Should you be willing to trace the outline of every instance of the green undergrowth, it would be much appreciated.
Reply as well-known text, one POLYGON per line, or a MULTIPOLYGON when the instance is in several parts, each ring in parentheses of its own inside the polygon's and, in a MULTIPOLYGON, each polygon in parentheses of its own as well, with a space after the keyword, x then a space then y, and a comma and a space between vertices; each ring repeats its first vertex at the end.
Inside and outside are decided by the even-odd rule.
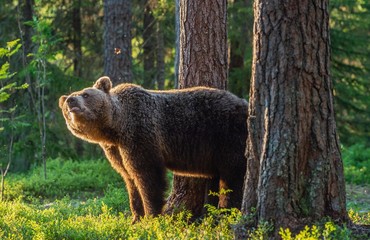
MULTIPOLYGON (((145 218, 135 224, 131 224, 131 219, 128 196, 121 178, 111 167, 106 160, 73 161, 69 160, 56 159, 48 160, 47 171, 47 179, 44 179, 41 167, 36 167, 26 174, 9 174, 6 179, 5 194, 6 201, 0 203, 0 239, 234 239, 237 235, 244 239, 266 239, 273 230, 269 223, 260 223, 257 228, 249 227, 253 217, 242 215, 240 211, 235 209, 220 209, 207 205, 208 213, 201 219, 194 222, 190 222, 191 216, 187 211, 171 216, 167 215, 154 218, 145 218)), ((329 219, 305 228, 299 234, 294 234, 288 229, 280 229, 280 235, 282 239, 364 239, 364 235, 355 235, 349 227, 336 225, 329 219)), ((354 224, 370 224, 370 200, 366 198, 369 188, 352 184, 347 186, 347 202, 349 209, 349 215, 354 224)))
POLYGON ((346 182, 350 184, 363 185, 370 185, 370 147, 367 147, 364 143, 360 143, 347 147, 342 146, 342 156, 344 164, 344 170, 346 182))
POLYGON ((202 221, 190 223, 191 215, 183 212, 173 216, 166 215, 155 218, 145 218, 135 224, 131 224, 131 217, 124 213, 117 213, 103 203, 98 209, 95 205, 88 203, 84 205, 75 206, 69 199, 63 199, 46 208, 39 208, 19 202, 6 202, 0 204, 0 239, 233 239, 233 228, 240 220, 242 216, 238 210, 230 210, 226 213, 215 213, 207 215, 202 221))
POLYGON ((5 199, 9 201, 18 199, 26 202, 33 203, 39 201, 43 202, 48 201, 52 201, 63 198, 67 196, 78 199, 87 199, 102 196, 107 189, 114 188, 119 188, 124 189, 125 187, 121 177, 115 172, 106 160, 99 160, 77 161, 57 159, 47 160, 47 177, 45 180, 42 167, 35 167, 26 174, 13 175, 11 174, 6 178, 5 187, 5 199))

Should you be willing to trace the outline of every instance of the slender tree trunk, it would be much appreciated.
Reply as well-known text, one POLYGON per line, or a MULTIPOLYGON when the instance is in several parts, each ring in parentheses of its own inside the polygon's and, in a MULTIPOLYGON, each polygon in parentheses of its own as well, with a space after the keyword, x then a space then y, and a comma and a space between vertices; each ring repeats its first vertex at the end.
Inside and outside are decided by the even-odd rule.
POLYGON ((73 37, 73 46, 74 52, 73 63, 74 75, 78 77, 82 77, 82 71, 81 66, 82 58, 81 37, 81 0, 74 0, 72 3, 72 25, 73 33, 72 31, 73 37))
POLYGON ((110 77, 114 85, 124 82, 132 82, 132 61, 131 56, 132 52, 131 37, 131 0, 104 0, 104 56, 105 61, 104 64, 104 74, 110 77))
MULTIPOLYGON (((82 47, 81 40, 82 42, 81 34, 82 30, 81 23, 81 0, 73 0, 72 4, 72 30, 73 28, 72 34, 73 48, 74 52, 73 61, 73 66, 74 76, 80 78, 82 78, 82 47)), ((74 138, 74 147, 78 156, 83 156, 84 149, 83 145, 83 141, 77 138, 74 138)))
POLYGON ((157 86, 159 90, 163 90, 165 86, 165 58, 165 48, 164 43, 163 28, 161 27, 161 23, 157 21, 157 30, 156 34, 157 38, 157 76, 156 78, 157 82, 157 86))
MULTIPOLYGON (((4 201, 5 183, 5 178, 9 170, 11 163, 12 163, 14 138, 14 134, 13 130, 11 130, 9 142, 8 155, 8 160, 7 164, 5 168, 2 167, 4 166, 0 166, 1 181, 0 186, 0 202, 4 201)), ((12 112, 11 115, 10 121, 13 121, 14 117, 14 112, 12 112)))
MULTIPOLYGON (((216 88, 225 89, 227 81, 227 42, 226 19, 227 0, 221 0, 216 1, 207 0, 203 1, 189 0, 190 1, 180 0, 179 11, 179 30, 180 34, 179 51, 179 87, 183 88, 202 85, 216 88)), ((176 209, 186 208, 192 212, 195 218, 203 214, 203 208, 205 203, 215 202, 215 199, 210 200, 208 194, 210 189, 218 193, 219 179, 211 179, 213 180, 184 177, 175 175, 174 179, 172 192, 168 200, 165 211, 170 212, 176 209)))
MULTIPOLYGON (((18 26, 20 33, 22 44, 22 65, 25 69, 29 62, 28 59, 31 57, 27 56, 32 52, 32 26, 23 23, 32 21, 33 12, 33 8, 34 4, 32 0, 28 0, 24 1, 19 0, 18 6, 22 9, 18 9, 18 14, 22 16, 23 18, 18 19, 18 26), (21 3, 24 2, 24 4, 21 3)), ((25 78, 26 84, 27 82, 29 86, 27 89, 30 98, 25 101, 28 102, 30 109, 33 109, 35 111, 36 106, 35 93, 35 89, 34 82, 31 77, 28 71, 26 71, 25 78)))
POLYGON ((5 177, 4 170, 0 167, 1 180, 0 191, 1 191, 0 198, 0 202, 3 202, 4 200, 5 183, 5 177))
POLYGON ((329 70, 330 55, 328 1, 308 1, 256 0, 254 6, 255 15, 253 69, 248 122, 248 135, 246 156, 248 161, 243 204, 243 211, 249 213, 252 207, 257 209, 257 221, 269 221, 274 224, 276 237, 280 227, 289 227, 294 230, 325 216, 341 221, 347 220, 343 167, 341 158, 334 117, 332 86, 329 70))
POLYGON ((152 6, 149 0, 146 0, 144 8, 144 19, 143 23, 144 27, 143 36, 143 46, 144 68, 144 76, 143 87, 150 89, 154 89, 155 75, 155 62, 156 42, 155 23, 155 19, 152 12, 152 6))
POLYGON ((179 71, 180 51, 180 0, 175 0, 175 31, 176 35, 175 46, 175 54, 174 65, 175 69, 174 84, 174 88, 178 88, 179 86, 179 71))

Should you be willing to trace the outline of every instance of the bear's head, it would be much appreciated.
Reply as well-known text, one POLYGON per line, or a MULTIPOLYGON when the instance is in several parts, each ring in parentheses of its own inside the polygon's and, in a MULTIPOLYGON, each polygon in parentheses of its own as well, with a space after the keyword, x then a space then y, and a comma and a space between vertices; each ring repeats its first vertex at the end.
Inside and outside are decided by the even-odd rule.
POLYGON ((112 83, 108 77, 100 77, 93 86, 73 93, 68 96, 64 95, 59 98, 59 106, 62 110, 63 115, 66 121, 67 126, 72 133, 78 137, 93 143, 101 143, 105 141, 106 133, 112 124, 112 117, 113 107, 110 94, 110 90, 112 87, 112 83))

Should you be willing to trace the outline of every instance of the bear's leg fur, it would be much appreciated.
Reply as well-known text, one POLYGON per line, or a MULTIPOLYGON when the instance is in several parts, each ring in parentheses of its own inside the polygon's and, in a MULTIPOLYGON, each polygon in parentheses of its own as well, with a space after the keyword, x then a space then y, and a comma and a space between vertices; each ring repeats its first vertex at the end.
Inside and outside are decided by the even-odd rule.
POLYGON ((135 184, 133 179, 130 175, 125 168, 123 164, 123 160, 120 154, 118 146, 108 145, 101 145, 108 159, 112 166, 123 178, 126 184, 126 187, 129 195, 130 207, 133 217, 133 223, 137 221, 144 216, 144 210, 142 200, 138 189, 135 184))
POLYGON ((222 169, 227 169, 227 171, 220 170, 220 189, 230 190, 232 191, 224 195, 220 195, 219 202, 219 207, 232 208, 236 208, 240 209, 242 201, 243 195, 244 174, 246 170, 246 163, 244 159, 239 157, 240 161, 233 161, 237 163, 241 163, 231 167, 222 169))
POLYGON ((141 219, 139 218, 144 216, 144 209, 142 199, 139 192, 138 188, 136 187, 134 182, 133 179, 126 180, 126 178, 124 178, 128 192, 129 195, 130 207, 133 217, 132 223, 134 223, 141 219))
POLYGON ((137 186, 142 200, 145 216, 156 216, 162 213, 162 210, 165 202, 164 197, 165 192, 167 187, 166 174, 165 166, 163 164, 160 160, 156 158, 156 154, 148 149, 137 149, 135 150, 141 154, 126 154, 120 147, 121 155, 131 156, 124 160, 125 167, 131 174, 134 180, 135 185, 137 186))

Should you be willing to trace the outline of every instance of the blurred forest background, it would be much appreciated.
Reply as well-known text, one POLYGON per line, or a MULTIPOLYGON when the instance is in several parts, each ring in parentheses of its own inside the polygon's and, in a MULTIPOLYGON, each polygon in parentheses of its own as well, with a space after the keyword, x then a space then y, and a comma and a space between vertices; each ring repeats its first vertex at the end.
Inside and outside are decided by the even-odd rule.
MULTIPOLYGON (((10 170, 20 172, 28 171, 32 166, 40 165, 50 158, 72 159, 76 160, 96 158, 101 152, 96 146, 84 143, 68 132, 58 105, 58 100, 60 96, 93 84, 97 78, 104 74, 104 47, 103 34, 105 30, 103 15, 103 1, 59 0, 30 0, 22 1, 0 0, 0 135, 0 166, 3 173, 11 159, 10 170)), ((364 167, 370 169, 369 157, 370 133, 370 2, 362 0, 330 0, 332 56, 331 72, 334 85, 335 106, 337 124, 343 149, 350 153, 348 160, 353 165, 359 165, 353 171, 364 167)), ((133 0, 131 5, 132 25, 132 82, 151 88, 175 89, 175 50, 176 46, 175 9, 175 1, 165 0, 133 0)), ((248 99, 251 71, 253 23, 253 0, 230 0, 228 6, 229 75, 228 89, 239 96, 248 99)))

